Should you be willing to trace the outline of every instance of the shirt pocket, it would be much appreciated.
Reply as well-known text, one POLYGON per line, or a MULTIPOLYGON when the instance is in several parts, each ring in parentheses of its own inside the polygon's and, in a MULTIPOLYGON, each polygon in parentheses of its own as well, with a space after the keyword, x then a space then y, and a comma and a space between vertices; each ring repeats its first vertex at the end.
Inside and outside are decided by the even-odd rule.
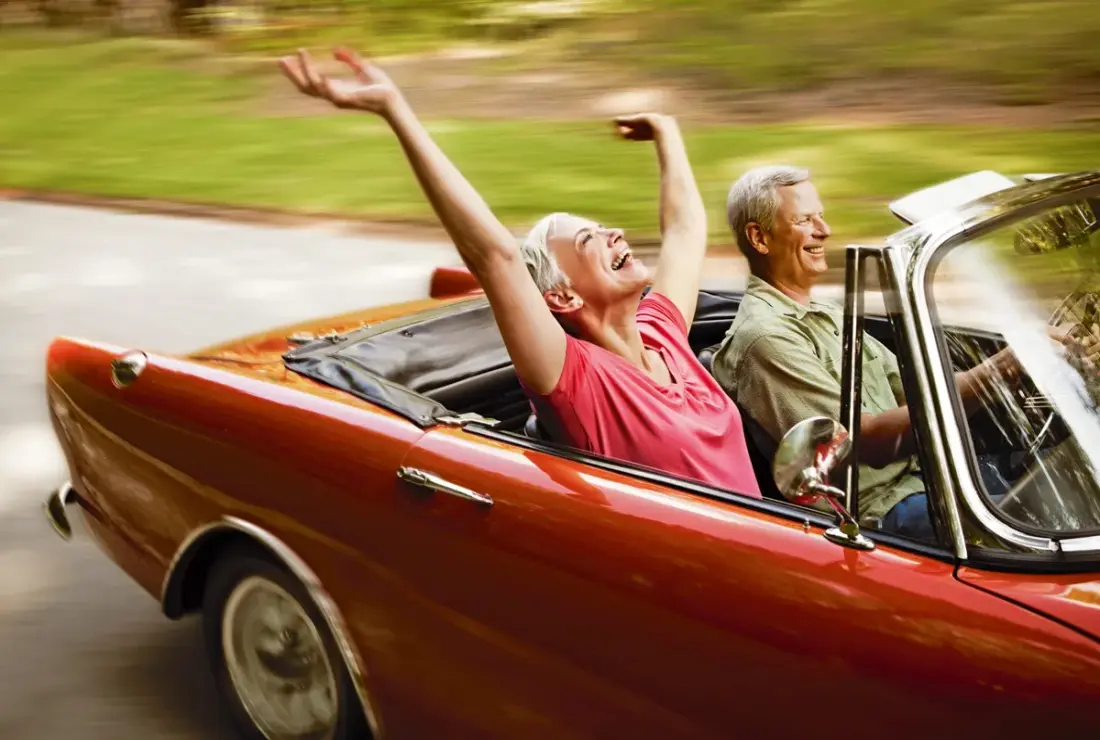
POLYGON ((861 403, 863 412, 882 412, 893 408, 897 406, 885 369, 883 357, 864 353, 861 383, 862 398, 861 403))

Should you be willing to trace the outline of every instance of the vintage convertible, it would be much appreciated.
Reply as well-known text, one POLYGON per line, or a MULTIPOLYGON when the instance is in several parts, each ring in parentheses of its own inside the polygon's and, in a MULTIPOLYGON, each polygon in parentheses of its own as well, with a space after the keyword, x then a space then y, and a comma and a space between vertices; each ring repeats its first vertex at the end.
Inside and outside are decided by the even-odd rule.
MULTIPOLYGON (((753 432, 754 467, 766 495, 761 501, 571 449, 547 439, 523 396, 486 303, 467 274, 440 270, 430 299, 285 328, 176 357, 70 338, 55 339, 47 354, 48 405, 72 479, 46 501, 48 517, 69 538, 75 509, 102 550, 176 618, 201 611, 207 651, 225 704, 246 736, 269 738, 483 738, 1098 737, 1100 724, 1100 397, 1094 360, 1056 350, 1043 329, 1049 321, 1086 336, 1100 320, 1093 276, 1100 274, 1100 172, 1011 179, 985 171, 897 200, 891 209, 910 224, 879 245, 847 247, 842 406, 833 418, 808 419, 777 441, 753 432), (864 331, 886 342, 899 356, 939 541, 923 543, 884 533, 858 510, 859 415, 864 331), (964 410, 951 377, 1007 345, 1017 351, 1025 376, 988 384, 977 409, 964 410), (984 488, 981 465, 994 465, 1010 486, 994 496, 984 488)), ((690 337, 706 364, 738 308, 739 293, 704 291, 690 337)))

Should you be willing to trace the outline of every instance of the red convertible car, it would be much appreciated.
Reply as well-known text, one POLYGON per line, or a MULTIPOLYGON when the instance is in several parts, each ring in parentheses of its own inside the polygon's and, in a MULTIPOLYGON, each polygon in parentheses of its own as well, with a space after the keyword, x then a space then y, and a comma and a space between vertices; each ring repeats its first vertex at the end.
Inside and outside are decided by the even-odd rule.
MULTIPOLYGON (((1100 172, 1015 181, 982 172, 903 198, 892 208, 908 225, 879 245, 847 247, 842 405, 834 419, 808 419, 777 441, 754 432, 753 455, 763 500, 674 478, 660 471, 584 454, 547 439, 520 388, 487 305, 466 275, 440 272, 433 298, 288 327, 177 357, 71 338, 55 339, 47 359, 47 404, 72 477, 45 505, 61 536, 71 537, 74 511, 105 553, 160 603, 169 619, 200 612, 215 681, 244 736, 274 739, 632 738, 1095 738, 1100 736, 1100 421, 1097 373, 1090 359, 1056 351, 1043 332, 1048 322, 1100 336, 1094 276, 1100 275, 1100 172), (859 516, 857 460, 865 332, 887 343, 899 357, 938 540, 921 543, 877 530, 877 521, 859 516), (1014 348, 1027 377, 984 387, 978 408, 963 407, 951 375, 1006 347, 1014 348), (986 489, 981 467, 991 464, 1010 485, 996 495, 986 489)), ((703 292, 690 339, 706 364, 738 309, 740 293, 703 292)))

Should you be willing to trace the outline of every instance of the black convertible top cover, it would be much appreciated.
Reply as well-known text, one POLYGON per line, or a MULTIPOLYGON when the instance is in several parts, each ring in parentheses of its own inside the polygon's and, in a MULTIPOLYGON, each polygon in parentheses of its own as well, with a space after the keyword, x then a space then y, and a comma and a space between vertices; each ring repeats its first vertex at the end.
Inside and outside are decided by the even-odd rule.
MULTIPOLYGON (((482 296, 358 329, 347 334, 313 340, 284 354, 286 368, 400 414, 424 428, 466 412, 475 412, 483 404, 498 414, 502 406, 525 417, 528 408, 490 307, 482 296)), ((692 331, 692 346, 709 344, 708 338, 720 337, 732 320, 741 299, 741 293, 701 292, 692 331)))

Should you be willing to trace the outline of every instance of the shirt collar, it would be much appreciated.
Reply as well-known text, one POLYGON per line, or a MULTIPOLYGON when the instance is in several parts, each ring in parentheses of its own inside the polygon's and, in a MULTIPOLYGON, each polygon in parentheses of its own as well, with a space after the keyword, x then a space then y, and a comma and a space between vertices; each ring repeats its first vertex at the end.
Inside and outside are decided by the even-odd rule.
POLYGON ((801 320, 808 312, 823 312, 832 314, 836 309, 830 304, 817 301, 812 299, 808 305, 804 305, 792 299, 764 280, 756 275, 750 274, 747 285, 745 297, 751 296, 763 302, 778 313, 784 315, 792 315, 801 320))

